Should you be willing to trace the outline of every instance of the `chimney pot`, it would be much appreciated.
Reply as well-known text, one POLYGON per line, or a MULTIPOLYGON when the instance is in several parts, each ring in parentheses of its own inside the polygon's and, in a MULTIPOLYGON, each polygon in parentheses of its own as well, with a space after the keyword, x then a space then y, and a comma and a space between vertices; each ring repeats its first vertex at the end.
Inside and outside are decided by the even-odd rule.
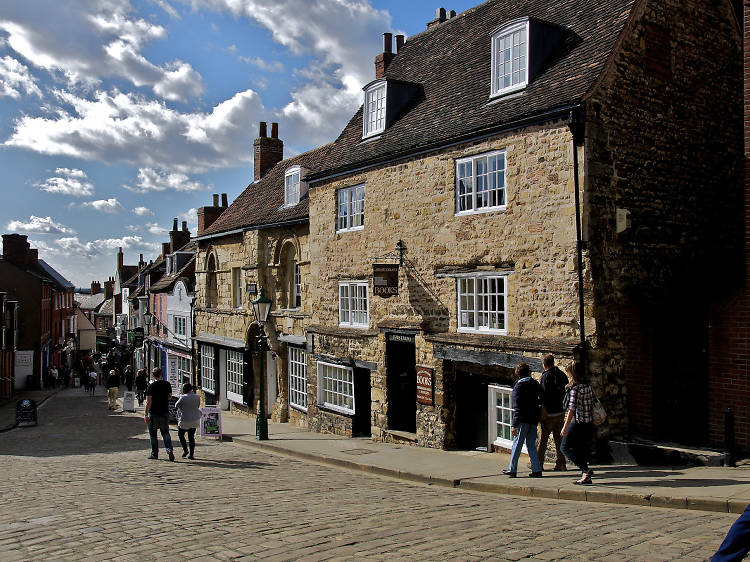
POLYGON ((213 207, 218 207, 219 205, 219 195, 217 194, 213 194, 213 207))
POLYGON ((225 208, 229 206, 228 205, 227 193, 222 193, 221 196, 221 207, 225 208))
POLYGON ((267 123, 262 121, 260 122, 259 131, 259 137, 262 138, 267 137, 267 123))
POLYGON ((435 18, 441 20, 445 20, 446 18, 446 9, 442 7, 438 8, 437 7, 435 14, 435 18))
POLYGON ((396 42, 396 53, 399 53, 400 51, 403 47, 405 41, 405 37, 403 34, 399 34, 395 36, 396 42))
POLYGON ((177 231, 178 229, 178 220, 179 219, 175 218, 173 220, 173 231, 177 231))
POLYGON ((271 138, 278 139, 278 122, 273 122, 271 128, 271 138))
POLYGON ((187 226, 187 221, 182 221, 182 230, 184 231, 188 231, 187 226))
POLYGON ((382 34, 383 42, 383 53, 392 53, 392 45, 393 41, 392 37, 393 37, 391 33, 386 32, 382 34))

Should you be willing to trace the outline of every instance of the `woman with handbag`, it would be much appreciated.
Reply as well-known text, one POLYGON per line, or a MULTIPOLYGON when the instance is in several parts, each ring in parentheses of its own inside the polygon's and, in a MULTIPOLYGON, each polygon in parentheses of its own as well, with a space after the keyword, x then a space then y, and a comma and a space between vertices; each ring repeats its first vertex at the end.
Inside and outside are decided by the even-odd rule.
POLYGON ((561 432, 563 436, 561 450, 566 457, 582 471, 581 479, 573 482, 578 485, 591 485, 593 472, 589 467, 591 444, 595 429, 593 419, 595 398, 592 387, 583 380, 583 372, 581 362, 574 362, 567 366, 566 371, 570 379, 564 403, 567 411, 563 427, 561 432))

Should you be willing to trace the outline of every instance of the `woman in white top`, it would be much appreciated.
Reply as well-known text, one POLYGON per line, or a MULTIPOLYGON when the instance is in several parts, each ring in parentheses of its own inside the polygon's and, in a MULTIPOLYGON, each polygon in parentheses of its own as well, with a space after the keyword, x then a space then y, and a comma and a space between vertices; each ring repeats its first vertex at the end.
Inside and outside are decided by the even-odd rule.
POLYGON ((200 397, 193 392, 193 386, 189 383, 185 383, 182 388, 182 395, 176 403, 178 423, 178 436, 184 452, 182 456, 184 458, 194 459, 195 440, 194 436, 197 428, 199 427, 201 414, 200 409, 200 397), (188 436, 189 448, 185 438, 186 432, 188 436))

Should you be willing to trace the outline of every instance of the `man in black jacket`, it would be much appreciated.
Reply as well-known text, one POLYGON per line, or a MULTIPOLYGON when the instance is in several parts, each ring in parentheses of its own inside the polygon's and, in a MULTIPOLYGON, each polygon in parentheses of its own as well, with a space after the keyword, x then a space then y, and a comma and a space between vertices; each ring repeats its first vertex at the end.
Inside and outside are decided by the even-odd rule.
POLYGON ((548 353, 543 359, 543 365, 544 371, 541 377, 540 382, 542 397, 541 428, 541 434, 538 446, 538 456, 543 467, 550 433, 552 434, 555 445, 556 455, 555 471, 566 471, 566 460, 560 449, 562 439, 561 432, 564 421, 563 401, 568 383, 568 378, 554 363, 554 357, 548 353))
POLYGON ((529 477, 542 477, 542 470, 537 453, 536 443, 537 437, 537 427, 540 421, 541 405, 540 397, 541 391, 539 383, 532 378, 529 366, 525 363, 519 363, 514 370, 517 380, 513 388, 512 395, 513 412, 511 432, 514 438, 509 467, 501 472, 511 477, 516 477, 518 461, 525 443, 530 458, 532 471, 529 477))

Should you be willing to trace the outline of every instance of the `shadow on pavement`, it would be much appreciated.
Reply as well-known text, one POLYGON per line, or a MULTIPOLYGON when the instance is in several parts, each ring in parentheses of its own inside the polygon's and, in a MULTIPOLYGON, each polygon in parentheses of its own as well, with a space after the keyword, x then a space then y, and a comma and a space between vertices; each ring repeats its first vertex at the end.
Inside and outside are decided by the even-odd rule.
POLYGON ((179 454, 177 459, 184 463, 198 465, 204 467, 226 468, 237 469, 262 469, 274 466, 268 463, 226 460, 200 459, 191 460, 187 459, 180 459, 179 454))
MULTIPOLYGON (((745 480, 727 479, 660 479, 656 480, 628 481, 626 486, 651 488, 658 487, 675 488, 704 487, 746 485, 749 483, 745 480)), ((620 487, 620 483, 610 482, 604 482, 597 479, 600 478, 607 480, 611 478, 610 474, 602 473, 601 476, 598 472, 594 477, 596 485, 604 487, 609 486, 620 487)))

